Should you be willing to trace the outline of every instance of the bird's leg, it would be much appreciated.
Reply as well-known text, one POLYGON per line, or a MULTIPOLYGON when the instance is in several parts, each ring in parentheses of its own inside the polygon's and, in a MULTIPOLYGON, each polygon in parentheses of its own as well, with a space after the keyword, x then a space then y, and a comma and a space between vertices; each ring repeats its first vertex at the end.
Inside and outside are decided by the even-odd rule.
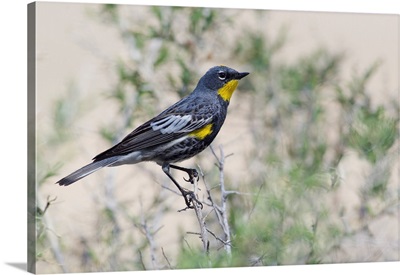
MULTIPOLYGON (((193 209, 194 207, 193 203, 195 202, 198 203, 201 208, 203 208, 203 206, 201 202, 196 198, 194 192, 188 190, 181 187, 177 182, 172 176, 170 173, 170 167, 173 168, 172 165, 167 164, 163 164, 162 167, 162 169, 167 176, 169 177, 179 190, 184 198, 187 207, 193 209)), ((179 168, 175 168, 175 169, 179 169, 180 167, 179 168)))
POLYGON ((199 175, 196 169, 190 168, 186 168, 174 165, 171 164, 170 167, 171 168, 183 171, 187 173, 189 177, 189 179, 185 179, 184 177, 184 180, 191 183, 192 184, 194 184, 194 180, 196 177, 198 182, 199 178, 199 175))

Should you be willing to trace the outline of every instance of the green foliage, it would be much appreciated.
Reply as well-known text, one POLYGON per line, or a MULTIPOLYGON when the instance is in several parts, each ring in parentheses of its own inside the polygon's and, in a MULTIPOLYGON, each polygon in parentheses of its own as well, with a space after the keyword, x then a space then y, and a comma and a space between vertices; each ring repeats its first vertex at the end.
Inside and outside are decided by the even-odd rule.
POLYGON ((362 108, 357 112, 351 129, 349 135, 349 145, 356 150, 371 163, 375 163, 387 154, 388 150, 391 148, 398 137, 397 123, 395 119, 386 116, 384 106, 380 106, 377 110, 370 110, 366 108, 362 108))
POLYGON ((58 99, 55 102, 53 110, 53 117, 52 124, 53 130, 52 135, 49 139, 50 145, 56 145, 68 141, 71 137, 71 133, 69 129, 72 124, 81 113, 81 107, 79 103, 79 92, 77 88, 73 82, 68 85, 66 96, 58 99))
MULTIPOLYGON (((88 260, 94 266, 91 271, 145 269, 230 267, 241 266, 324 263, 334 262, 333 252, 340 254, 342 243, 368 228, 368 222, 386 214, 385 210, 399 202, 389 181, 393 167, 389 157, 398 142, 399 102, 373 107, 373 97, 367 92, 368 82, 378 69, 380 63, 374 63, 361 74, 344 81, 341 75, 345 58, 341 52, 332 52, 323 48, 317 48, 291 62, 282 62, 277 57, 287 43, 288 31, 283 28, 274 40, 261 30, 247 29, 238 33, 229 47, 222 47, 231 34, 229 30, 241 27, 222 10, 205 8, 153 7, 144 10, 150 22, 139 22, 123 16, 118 5, 102 5, 98 14, 102 21, 118 30, 130 50, 130 58, 117 61, 115 69, 116 82, 107 94, 107 99, 116 103, 121 119, 119 123, 101 126, 99 133, 111 145, 134 125, 136 119, 150 117, 159 111, 166 98, 181 98, 191 91, 200 73, 199 68, 211 60, 231 60, 252 73, 240 84, 241 93, 234 94, 237 101, 248 105, 249 113, 236 115, 246 117, 246 133, 251 136, 253 148, 247 153, 243 162, 248 173, 244 179, 236 180, 237 185, 228 187, 239 191, 228 197, 228 221, 231 228, 231 254, 222 249, 220 240, 211 241, 208 253, 201 250, 201 241, 194 245, 188 242, 183 234, 172 266, 153 260, 157 247, 154 243, 158 229, 150 226, 160 213, 164 214, 168 209, 161 198, 155 195, 150 206, 144 209, 141 217, 132 215, 124 202, 116 203, 116 207, 103 206, 99 208, 98 234, 95 238, 107 252, 92 249, 93 240, 86 240, 88 260), (344 222, 345 206, 334 201, 343 182, 340 166, 348 153, 355 151, 366 164, 370 173, 363 178, 359 188, 359 203, 354 207, 367 218, 358 220, 348 227, 344 222), (140 237, 133 237, 118 225, 121 220, 127 222, 141 233, 140 237), (134 258, 124 259, 123 250, 132 253, 134 258)), ((75 102, 62 99, 56 102, 55 122, 58 139, 70 138, 67 129, 79 109, 75 102)), ((212 186, 219 186, 216 169, 205 173, 212 186)), ((47 167, 42 181, 58 172, 56 167, 47 167)), ((214 225, 220 221, 208 212, 207 224, 214 225)), ((226 174, 227 184, 234 182, 235 174, 226 174)), ((111 201, 113 194, 106 194, 111 201)))
MULTIPOLYGON (((323 48, 319 48, 291 63, 280 63, 275 56, 285 47, 287 31, 284 27, 276 38, 272 39, 262 32, 250 30, 243 34, 243 39, 236 39, 236 44, 231 47, 229 54, 248 66, 251 76, 243 82, 242 90, 252 92, 248 131, 252 135, 255 148, 248 161, 256 162, 264 169, 249 175, 248 182, 241 182, 247 193, 255 194, 249 198, 236 195, 229 199, 229 221, 232 231, 232 254, 229 255, 215 246, 206 254, 198 247, 193 247, 182 240, 176 268, 189 268, 314 263, 329 261, 330 252, 340 246, 341 241, 348 234, 340 223, 340 217, 329 209, 328 198, 334 195, 341 181, 338 166, 347 150, 354 149, 373 165, 382 160, 397 140, 397 119, 388 117, 383 106, 373 109, 370 103, 372 99, 366 92, 367 84, 378 68, 379 63, 375 63, 362 74, 356 75, 346 84, 339 79, 344 57, 342 53, 333 53, 323 48), (332 103, 343 115, 331 124, 327 122, 333 112, 325 107, 332 103), (338 139, 333 140, 329 138, 332 128, 337 130, 338 139), (326 102, 334 97, 335 102, 326 102)), ((181 72, 178 79, 168 72, 167 77, 172 91, 176 91, 180 97, 189 93, 197 77, 196 65, 200 62, 201 51, 207 51, 202 45, 207 37, 216 38, 213 28, 233 22, 225 21, 221 11, 206 9, 165 8, 153 7, 151 11, 159 23, 150 26, 148 30, 144 27, 138 32, 132 32, 138 48, 144 51, 152 39, 162 39, 161 45, 152 66, 160 70, 175 63, 181 72), (178 38, 173 19, 187 15, 188 23, 185 42, 178 38)), ((363 199, 368 208, 371 194, 386 193, 390 165, 386 165, 382 176, 362 189, 363 199)), ((124 79, 137 79, 124 72, 120 82, 124 79)), ((141 86, 134 83, 136 91, 141 86)), ((120 71, 126 67, 123 63, 120 71)))
POLYGON ((275 39, 269 39, 264 32, 256 31, 252 31, 244 33, 244 38, 237 42, 236 48, 234 50, 234 55, 236 55, 250 64, 255 71, 262 71, 267 72, 271 65, 276 54, 281 50, 285 43, 287 38, 287 33, 286 29, 282 28, 279 33, 278 37, 275 39))
MULTIPOLYGON (((282 80, 281 87, 285 90, 291 93, 292 97, 295 98, 299 97, 299 93, 303 93, 306 91, 317 89, 328 82, 333 82, 336 77, 339 65, 342 58, 341 55, 332 54, 323 49, 319 49, 308 56, 301 58, 296 64, 282 67, 282 80)), ((300 104, 299 102, 293 101, 293 104, 300 104)))
POLYGON ((330 262, 329 255, 335 250, 340 250, 340 243, 346 238, 364 230, 363 226, 349 231, 340 222, 340 215, 335 214, 327 200, 334 196, 342 180, 338 174, 338 167, 347 151, 355 150, 368 161, 371 167, 371 173, 360 189, 361 199, 360 211, 366 207, 369 219, 383 214, 375 208, 377 203, 383 205, 383 209, 390 208, 397 199, 388 194, 390 172, 393 166, 386 159, 398 139, 398 127, 399 117, 390 117, 387 110, 388 106, 372 107, 372 96, 367 93, 368 82, 377 70, 379 63, 373 63, 362 75, 356 75, 348 82, 341 81, 339 74, 345 57, 340 53, 332 53, 324 49, 318 49, 292 63, 280 64, 274 60, 274 56, 284 45, 261 36, 252 35, 248 40, 254 42, 249 45, 242 42, 236 50, 252 67, 248 86, 255 95, 250 110, 254 110, 249 119, 253 124, 251 128, 255 147, 250 164, 263 167, 259 172, 249 175, 246 191, 256 195, 250 207, 242 207, 247 204, 244 198, 235 197, 231 202, 230 222, 233 234, 233 258, 242 266, 330 262), (325 107, 331 104, 341 115, 335 120, 330 119, 332 110, 325 107), (331 139, 332 129, 336 129, 337 139, 331 139))
POLYGON ((190 33, 195 33, 198 37, 202 35, 211 28, 212 28, 216 19, 217 13, 217 11, 215 10, 204 8, 193 8, 190 12, 190 22, 189 29, 190 33))

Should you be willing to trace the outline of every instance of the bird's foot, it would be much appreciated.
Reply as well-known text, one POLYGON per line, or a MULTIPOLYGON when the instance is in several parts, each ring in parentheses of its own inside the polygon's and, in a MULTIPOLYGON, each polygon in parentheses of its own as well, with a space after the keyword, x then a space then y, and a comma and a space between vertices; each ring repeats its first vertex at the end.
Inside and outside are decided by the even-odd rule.
POLYGON ((199 178, 199 174, 197 170, 195 169, 187 168, 185 172, 187 172, 187 173, 189 177, 188 179, 184 178, 183 179, 187 182, 191 182, 189 183, 194 184, 194 180, 196 179, 198 181, 200 177, 199 178))
POLYGON ((193 191, 186 190, 182 189, 181 191, 182 195, 184 198, 187 208, 191 209, 195 208, 195 203, 198 204, 196 205, 202 209, 203 209, 203 205, 196 197, 196 196, 193 191))

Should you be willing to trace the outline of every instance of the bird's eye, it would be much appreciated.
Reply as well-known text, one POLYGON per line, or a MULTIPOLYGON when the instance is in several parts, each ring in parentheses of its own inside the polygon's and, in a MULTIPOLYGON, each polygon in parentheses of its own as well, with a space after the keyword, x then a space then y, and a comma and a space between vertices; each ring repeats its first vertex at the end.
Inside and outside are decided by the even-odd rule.
POLYGON ((226 72, 224 71, 219 71, 218 74, 219 79, 221 80, 225 80, 227 76, 226 72))

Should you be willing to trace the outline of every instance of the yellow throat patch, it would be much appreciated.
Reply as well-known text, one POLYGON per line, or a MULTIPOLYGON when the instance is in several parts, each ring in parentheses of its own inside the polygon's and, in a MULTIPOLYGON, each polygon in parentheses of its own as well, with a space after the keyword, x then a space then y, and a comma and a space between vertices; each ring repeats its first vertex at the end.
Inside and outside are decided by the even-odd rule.
POLYGON ((208 124, 199 129, 196 130, 190 133, 189 136, 194 137, 200 140, 204 139, 206 137, 210 134, 212 133, 212 123, 210 124, 208 124))
POLYGON ((218 90, 218 94, 226 101, 229 101, 238 84, 238 80, 232 80, 228 82, 227 82, 223 87, 218 90))

